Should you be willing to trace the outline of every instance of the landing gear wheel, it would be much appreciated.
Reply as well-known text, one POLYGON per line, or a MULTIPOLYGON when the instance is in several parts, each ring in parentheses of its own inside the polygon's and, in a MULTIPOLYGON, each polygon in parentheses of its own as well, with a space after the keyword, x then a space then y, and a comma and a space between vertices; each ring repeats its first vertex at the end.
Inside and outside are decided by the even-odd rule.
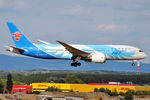
POLYGON ((77 62, 74 62, 69 65, 76 67, 79 66, 81 66, 81 63, 77 62))
POLYGON ((74 66, 74 63, 71 63, 71 66, 74 66))
POLYGON ((132 63, 132 66, 135 66, 135 63, 132 63))
POLYGON ((80 65, 81 67, 81 63, 77 63, 79 67, 80 65))
POLYGON ((77 67, 78 65, 78 63, 74 63, 74 66, 77 67))

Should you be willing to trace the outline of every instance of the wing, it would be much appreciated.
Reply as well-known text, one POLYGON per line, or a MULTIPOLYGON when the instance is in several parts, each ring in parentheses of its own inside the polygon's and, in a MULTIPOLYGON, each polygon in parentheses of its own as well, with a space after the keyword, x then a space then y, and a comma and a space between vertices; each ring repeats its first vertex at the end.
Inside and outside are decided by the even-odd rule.
POLYGON ((41 40, 37 40, 40 42, 46 44, 51 44, 51 43, 41 40))
POLYGON ((56 40, 56 41, 66 48, 70 53, 74 56, 87 57, 90 53, 80 50, 74 47, 63 42, 59 41, 56 40))

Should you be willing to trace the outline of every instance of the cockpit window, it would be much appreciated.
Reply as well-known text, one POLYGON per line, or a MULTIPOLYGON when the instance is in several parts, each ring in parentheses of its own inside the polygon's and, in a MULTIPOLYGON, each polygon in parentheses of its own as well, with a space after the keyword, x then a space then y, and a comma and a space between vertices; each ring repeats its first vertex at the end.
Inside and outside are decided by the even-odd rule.
POLYGON ((141 50, 139 50, 139 52, 144 52, 141 50))

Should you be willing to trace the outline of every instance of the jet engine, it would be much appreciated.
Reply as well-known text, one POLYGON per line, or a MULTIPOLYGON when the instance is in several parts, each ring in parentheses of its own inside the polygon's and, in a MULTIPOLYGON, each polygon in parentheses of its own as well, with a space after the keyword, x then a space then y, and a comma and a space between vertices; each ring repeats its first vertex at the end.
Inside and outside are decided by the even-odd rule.
POLYGON ((99 63, 105 63, 106 59, 105 55, 101 53, 91 53, 87 59, 85 59, 86 62, 90 62, 99 63))

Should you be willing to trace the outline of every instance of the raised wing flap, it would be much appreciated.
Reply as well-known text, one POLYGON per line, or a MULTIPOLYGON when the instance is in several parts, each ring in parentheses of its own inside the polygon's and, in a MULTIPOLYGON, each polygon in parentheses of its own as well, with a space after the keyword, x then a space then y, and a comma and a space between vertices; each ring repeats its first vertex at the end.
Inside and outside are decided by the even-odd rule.
POLYGON ((66 48, 73 56, 76 56, 87 57, 90 53, 80 50, 72 46, 60 41, 56 40, 56 41, 66 48))

